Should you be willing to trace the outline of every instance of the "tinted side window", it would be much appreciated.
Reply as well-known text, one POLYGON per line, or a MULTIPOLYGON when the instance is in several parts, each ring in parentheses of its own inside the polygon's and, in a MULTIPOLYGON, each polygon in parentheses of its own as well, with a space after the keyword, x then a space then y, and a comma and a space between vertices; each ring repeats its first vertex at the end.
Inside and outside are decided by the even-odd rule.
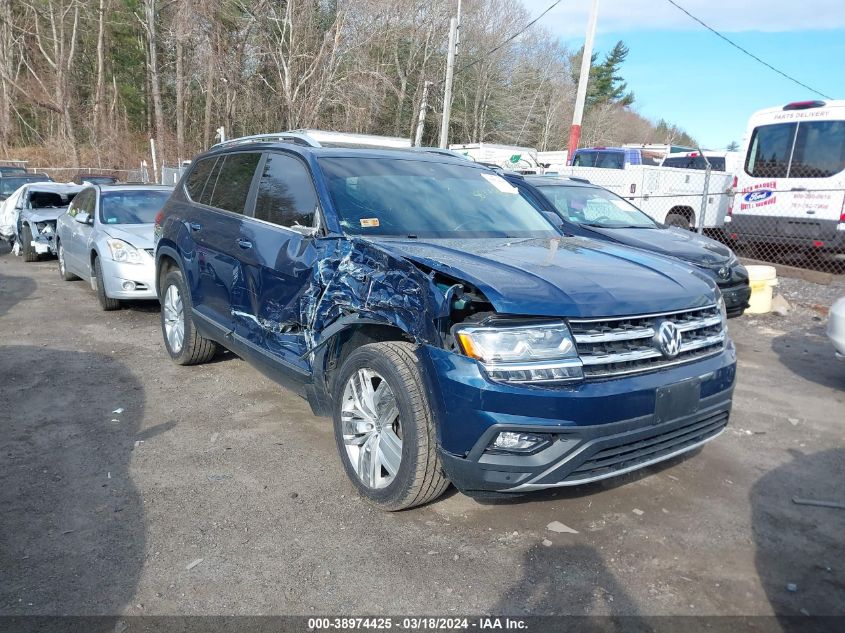
POLYGON ((789 177, 796 178, 824 178, 833 176, 845 169, 845 121, 814 121, 800 123, 796 140, 789 172, 789 177))
POLYGON ((296 226, 309 227, 315 226, 315 216, 317 205, 317 198, 308 169, 300 160, 290 156, 279 154, 268 154, 265 164, 259 186, 254 215, 255 218, 274 223, 281 226, 290 227, 296 226))
MULTIPOLYGON (((726 171, 726 163, 725 158, 721 157, 708 157, 711 167, 711 171, 726 171)), ((706 169, 706 164, 703 164, 702 169, 706 169)), ((701 163, 704 163, 703 158, 701 163)))
POLYGON ((786 178, 795 131, 796 123, 783 123, 757 127, 753 132, 746 160, 746 172, 753 177, 774 178, 786 178))
POLYGON ((75 196, 70 205, 67 212, 69 216, 74 217, 81 210, 83 210, 82 207, 86 193, 87 192, 83 191, 75 196))
POLYGON ((666 167, 677 168, 684 168, 688 166, 689 160, 685 157, 671 157, 664 160, 662 165, 666 167))
MULTIPOLYGON (((236 213, 243 214, 250 188, 261 154, 253 152, 243 152, 226 155, 218 176, 209 202, 210 206, 236 213)), ((207 197, 209 186, 207 186, 203 197, 207 197)))
POLYGON ((211 170, 216 160, 216 157, 201 160, 195 163, 186 181, 185 187, 191 199, 195 201, 199 201, 211 170))

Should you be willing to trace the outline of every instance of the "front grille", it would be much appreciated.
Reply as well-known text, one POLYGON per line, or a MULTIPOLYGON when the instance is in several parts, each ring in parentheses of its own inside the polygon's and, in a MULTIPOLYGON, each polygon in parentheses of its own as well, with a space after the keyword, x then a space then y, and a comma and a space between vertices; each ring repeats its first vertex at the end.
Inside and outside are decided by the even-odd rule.
POLYGON ((623 444, 599 450, 571 472, 563 481, 573 483, 607 477, 624 470, 632 470, 645 463, 656 461, 712 438, 719 434, 728 424, 728 411, 722 411, 692 421, 683 426, 667 431, 660 432, 623 444))
POLYGON ((652 371, 668 366, 691 362, 717 353, 723 349, 726 338, 719 309, 715 306, 657 315, 607 319, 571 320, 570 325, 582 363, 585 378, 600 379, 619 375, 652 371), (665 355, 656 340, 656 335, 663 320, 673 323, 681 335, 680 351, 672 357, 665 355))

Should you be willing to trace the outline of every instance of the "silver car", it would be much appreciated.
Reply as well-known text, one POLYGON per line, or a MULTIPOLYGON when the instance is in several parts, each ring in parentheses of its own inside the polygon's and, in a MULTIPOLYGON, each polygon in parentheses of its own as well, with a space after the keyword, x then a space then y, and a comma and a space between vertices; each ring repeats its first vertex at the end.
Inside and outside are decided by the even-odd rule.
POLYGON ((153 231, 155 217, 171 193, 172 187, 152 185, 117 185, 113 186, 88 186, 78 193, 65 214, 61 215, 57 221, 56 248, 60 275, 66 282, 80 277, 90 282, 104 311, 120 308, 120 300, 156 299, 153 231))

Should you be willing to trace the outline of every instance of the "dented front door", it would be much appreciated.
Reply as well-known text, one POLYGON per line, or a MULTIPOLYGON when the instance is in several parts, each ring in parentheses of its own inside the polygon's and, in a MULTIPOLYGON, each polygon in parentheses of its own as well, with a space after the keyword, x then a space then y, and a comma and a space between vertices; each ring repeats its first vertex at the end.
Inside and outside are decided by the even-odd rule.
POLYGON ((260 175, 252 218, 244 220, 243 232, 253 245, 244 269, 250 305, 236 315, 236 332, 267 353, 305 370, 309 369, 307 354, 310 332, 301 310, 303 294, 310 289, 318 256, 314 236, 319 220, 317 196, 308 166, 295 156, 281 152, 269 152, 259 167, 260 175))

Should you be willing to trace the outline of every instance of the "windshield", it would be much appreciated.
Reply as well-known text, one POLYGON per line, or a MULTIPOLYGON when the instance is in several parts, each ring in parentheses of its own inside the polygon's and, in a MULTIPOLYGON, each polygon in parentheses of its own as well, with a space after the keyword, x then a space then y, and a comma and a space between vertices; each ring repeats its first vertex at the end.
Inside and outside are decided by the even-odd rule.
POLYGON ((134 190, 130 191, 114 191, 101 194, 100 211, 101 222, 105 224, 142 224, 153 223, 156 215, 168 199, 170 192, 166 190, 134 190))
POLYGON ((827 178, 837 174, 845 169, 845 121, 812 121, 795 123, 783 123, 759 126, 754 129, 745 162, 745 172, 753 177, 774 178, 827 178))
POLYGON ((579 151, 576 154, 573 161, 573 166, 596 167, 601 168, 620 169, 624 169, 624 152, 620 151, 579 151))
POLYGON ((588 226, 597 226, 607 228, 654 228, 658 226, 653 220, 627 201, 606 190, 590 187, 550 185, 538 187, 547 199, 553 204, 560 215, 571 222, 588 226))
POLYGON ((97 185, 109 185, 114 184, 118 181, 116 178, 108 176, 82 176, 79 178, 80 182, 92 184, 97 185))
POLYGON ((47 177, 41 176, 5 176, 0 179, 0 195, 8 196, 25 184, 37 182, 48 182, 51 180, 47 177))
POLYGON ((343 230, 346 234, 374 236, 455 237, 552 237, 558 234, 537 208, 504 179, 493 172, 462 165, 414 160, 348 157, 342 158, 323 158, 319 161, 343 230))

